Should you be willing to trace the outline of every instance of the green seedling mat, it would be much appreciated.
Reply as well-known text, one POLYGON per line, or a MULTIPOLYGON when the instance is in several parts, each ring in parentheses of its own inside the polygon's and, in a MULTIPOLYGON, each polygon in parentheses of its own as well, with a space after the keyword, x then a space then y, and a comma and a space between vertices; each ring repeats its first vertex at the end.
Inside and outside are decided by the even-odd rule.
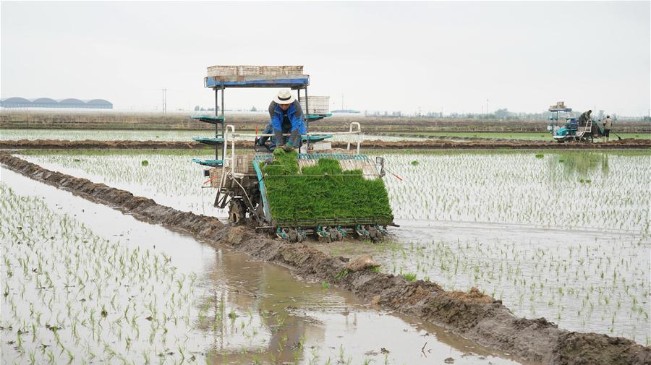
POLYGON ((304 224, 336 225, 371 224, 387 225, 393 222, 393 217, 386 188, 381 178, 365 179, 361 170, 342 171, 337 158, 320 158, 315 166, 304 167, 299 174, 298 155, 296 151, 286 152, 278 148, 274 153, 273 162, 261 165, 271 214, 274 224, 281 226, 292 226, 304 224))

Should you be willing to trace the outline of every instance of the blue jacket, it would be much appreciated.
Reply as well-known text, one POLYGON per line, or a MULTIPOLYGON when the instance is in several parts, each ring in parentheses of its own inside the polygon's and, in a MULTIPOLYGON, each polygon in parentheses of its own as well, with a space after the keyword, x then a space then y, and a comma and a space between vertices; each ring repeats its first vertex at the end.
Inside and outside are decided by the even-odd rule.
POLYGON ((271 120, 271 124, 274 130, 281 131, 284 133, 289 133, 297 130, 301 134, 307 133, 307 131, 304 119, 302 108, 297 99, 290 106, 287 111, 288 118, 291 123, 291 130, 283 130, 282 126, 283 122, 283 111, 278 104, 273 101, 270 103, 269 112, 271 120))

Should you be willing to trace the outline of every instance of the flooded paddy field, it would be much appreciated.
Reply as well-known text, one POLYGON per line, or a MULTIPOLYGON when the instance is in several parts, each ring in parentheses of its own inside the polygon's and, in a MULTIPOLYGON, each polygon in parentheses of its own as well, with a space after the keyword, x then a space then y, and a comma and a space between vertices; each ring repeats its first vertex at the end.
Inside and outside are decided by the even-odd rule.
MULTIPOLYGON (((472 286, 500 300, 517 315, 532 318, 544 317, 564 328, 626 337, 648 346, 649 263, 648 195, 644 194, 649 174, 649 152, 546 152, 519 151, 515 152, 481 152, 385 155, 390 173, 385 177, 399 228, 391 228, 391 238, 378 246, 363 241, 324 245, 323 250, 346 255, 366 250, 382 263, 382 271, 411 278, 432 280, 446 288, 466 291, 472 286), (560 209, 546 209, 554 199, 571 197, 576 194, 581 197, 574 208, 564 199, 560 209), (604 189, 622 199, 610 200, 593 190, 604 189), (594 221, 584 210, 597 209, 594 221), (574 193, 551 191, 559 188, 574 189, 574 193), (601 215, 607 202, 612 214, 601 215), (501 187, 495 190, 489 180, 501 187), (593 205, 582 201, 592 199, 593 205), (561 228, 557 222, 567 222, 561 228)), ((201 180, 201 168, 189 162, 196 152, 130 152, 100 153, 75 151, 71 154, 42 150, 22 157, 46 167, 114 186, 122 186, 139 196, 160 197, 189 188, 185 183, 175 186, 178 176, 188 174, 194 185, 201 180), (166 169, 167 175, 146 169, 153 166, 153 170, 166 169), (131 180, 129 172, 142 176, 131 180)), ((370 355, 378 363, 429 363, 435 351, 420 353, 424 337, 430 347, 431 334, 443 339, 445 332, 423 329, 423 323, 397 320, 408 324, 399 336, 409 350, 398 353, 383 345, 349 350, 351 363, 365 363, 370 355), (416 346, 407 334, 412 331, 422 344, 416 346)), ((342 328, 346 328, 353 303, 330 310, 290 305, 286 313, 318 319, 306 321, 334 327, 338 317, 342 328)), ((342 347, 326 346, 321 339, 314 341, 310 352, 304 347, 298 361, 304 363, 328 363, 328 359, 344 359, 342 347)), ((180 209, 211 213, 213 190, 200 188, 185 195, 194 205, 183 206, 171 200, 180 209)), ((488 358, 493 364, 500 360, 481 354, 471 343, 460 347, 447 346, 456 352, 455 363, 480 363, 488 358)), ((357 324, 366 323, 369 331, 377 333, 379 317, 398 319, 362 307, 355 318, 357 324)), ((273 358, 259 356, 262 346, 241 356, 226 351, 230 362, 274 362, 273 358)), ((320 302, 325 300, 324 292, 335 291, 326 282, 313 284, 320 302)), ((217 316, 220 300, 213 299, 213 318, 229 318, 230 310, 217 316)), ((245 311, 236 307, 233 311, 235 319, 246 317, 245 311)), ((396 342, 396 331, 387 331, 389 342, 396 342)), ((249 317, 250 323, 264 323, 263 319, 249 317)), ((334 332, 321 338, 343 338, 334 332)), ((262 324, 255 334, 264 333, 262 324)), ((169 355, 176 362, 182 358, 169 355)))
MULTIPOLYGON (((192 142, 194 137, 214 134, 214 130, 100 130, 78 129, 3 129, 0 135, 0 142, 17 141, 21 140, 36 141, 51 140, 62 141, 88 141, 173 142, 192 142)), ((375 141, 391 142, 404 141, 455 141, 492 140, 514 141, 553 142, 550 132, 539 132, 535 133, 519 132, 410 132, 386 132, 384 133, 364 133, 360 135, 335 135, 329 140, 337 142, 375 141)), ((643 133, 617 133, 621 138, 628 141, 651 139, 651 134, 643 133)), ((240 130, 234 140, 245 142, 254 140, 256 133, 250 130, 240 130)), ((263 129, 265 123, 261 123, 259 131, 263 129)), ((606 142, 602 140, 595 140, 599 143, 606 142)))
POLYGON ((233 363, 361 364, 372 363, 404 364, 433 363, 478 364, 516 364, 506 354, 489 351, 442 329, 412 318, 397 316, 360 302, 345 291, 338 290, 326 283, 308 283, 297 281, 285 268, 252 260, 247 256, 225 248, 214 248, 182 234, 141 222, 108 207, 96 204, 2 168, 0 186, 3 222, 0 232, 2 244, 2 315, 0 319, 3 363, 81 363, 98 362, 121 363, 233 363))
POLYGON ((529 318, 544 317, 567 329, 626 337, 646 345, 651 343, 651 293, 651 264, 650 197, 651 156, 648 152, 532 151, 509 152, 411 154, 388 155, 389 170, 401 179, 387 175, 386 181, 397 222, 402 227, 391 229, 398 244, 389 248, 382 256, 385 271, 438 282, 447 289, 466 290, 472 286, 503 301, 515 314, 529 318))
MULTIPOLYGON (((382 271, 437 282, 446 289, 468 291, 472 286, 501 301, 517 315, 529 318, 544 317, 566 329, 625 337, 649 346, 650 278, 649 185, 651 155, 646 151, 544 151, 493 152, 483 151, 398 154, 385 155, 389 172, 385 178, 396 220, 402 227, 390 229, 393 234, 385 244, 370 246, 362 242, 324 247, 334 252, 370 252, 383 264, 382 271)), ((200 188, 200 168, 189 161, 197 152, 135 153, 75 153, 33 152, 27 159, 45 167, 125 189, 176 208, 225 218, 227 214, 212 207, 213 190, 200 188)))
MULTIPOLYGON (((78 141, 86 140, 109 141, 149 141, 172 142, 191 142, 193 137, 199 136, 204 137, 215 131, 201 130, 96 130, 81 129, 77 130, 63 129, 3 129, 0 135, 0 141, 12 141, 25 139, 34 141, 41 140, 78 141)), ((336 141, 357 141, 357 139, 366 140, 401 141, 421 141, 426 139, 425 137, 407 136, 398 135, 394 136, 386 135, 365 135, 334 135, 331 140, 336 141)), ((234 138, 239 141, 253 141, 256 133, 253 131, 243 131, 241 135, 234 138)), ((260 122, 260 134, 264 128, 265 122, 260 122)))

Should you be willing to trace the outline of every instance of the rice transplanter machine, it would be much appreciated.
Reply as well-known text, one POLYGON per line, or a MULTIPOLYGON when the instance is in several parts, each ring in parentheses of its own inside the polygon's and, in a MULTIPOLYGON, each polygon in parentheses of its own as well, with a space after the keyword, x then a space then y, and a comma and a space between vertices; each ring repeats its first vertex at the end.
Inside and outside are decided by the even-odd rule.
POLYGON ((210 66, 204 79, 204 87, 214 89, 215 101, 215 115, 196 115, 193 119, 215 125, 215 137, 194 137, 195 141, 215 147, 215 159, 192 159, 197 163, 205 167, 204 174, 216 192, 214 206, 223 209, 228 205, 228 221, 233 224, 252 224, 259 230, 264 230, 291 241, 301 241, 309 236, 322 240, 339 240, 347 236, 377 241, 387 233, 386 226, 395 225, 384 181, 384 157, 372 159, 360 152, 361 128, 358 122, 350 123, 348 131, 310 133, 310 124, 330 116, 327 103, 317 103, 327 97, 308 97, 309 75, 303 74, 303 66, 210 66), (303 146, 297 151, 287 152, 281 149, 270 151, 254 144, 254 138, 270 135, 237 134, 234 126, 225 123, 224 93, 227 88, 288 88, 298 93, 298 99, 304 111, 307 133, 302 136, 303 146), (334 149, 330 140, 336 134, 348 139, 347 149, 334 149), (251 141, 251 148, 236 148, 236 142, 251 141))

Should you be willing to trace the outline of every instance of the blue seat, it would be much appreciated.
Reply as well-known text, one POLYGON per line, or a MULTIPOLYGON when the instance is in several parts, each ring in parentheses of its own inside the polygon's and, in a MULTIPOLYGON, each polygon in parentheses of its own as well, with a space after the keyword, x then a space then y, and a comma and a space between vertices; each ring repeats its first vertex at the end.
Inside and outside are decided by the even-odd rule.
POLYGON ((199 121, 208 123, 213 124, 223 123, 224 122, 224 118, 223 116, 203 115, 201 116, 192 116, 191 118, 195 120, 199 120, 199 121))
POLYGON ((205 160, 194 158, 191 161, 204 166, 217 167, 223 166, 223 160, 217 160, 213 159, 205 160))
POLYGON ((193 137, 193 141, 194 140, 198 142, 210 145, 220 145, 224 143, 224 138, 220 137, 193 137))

